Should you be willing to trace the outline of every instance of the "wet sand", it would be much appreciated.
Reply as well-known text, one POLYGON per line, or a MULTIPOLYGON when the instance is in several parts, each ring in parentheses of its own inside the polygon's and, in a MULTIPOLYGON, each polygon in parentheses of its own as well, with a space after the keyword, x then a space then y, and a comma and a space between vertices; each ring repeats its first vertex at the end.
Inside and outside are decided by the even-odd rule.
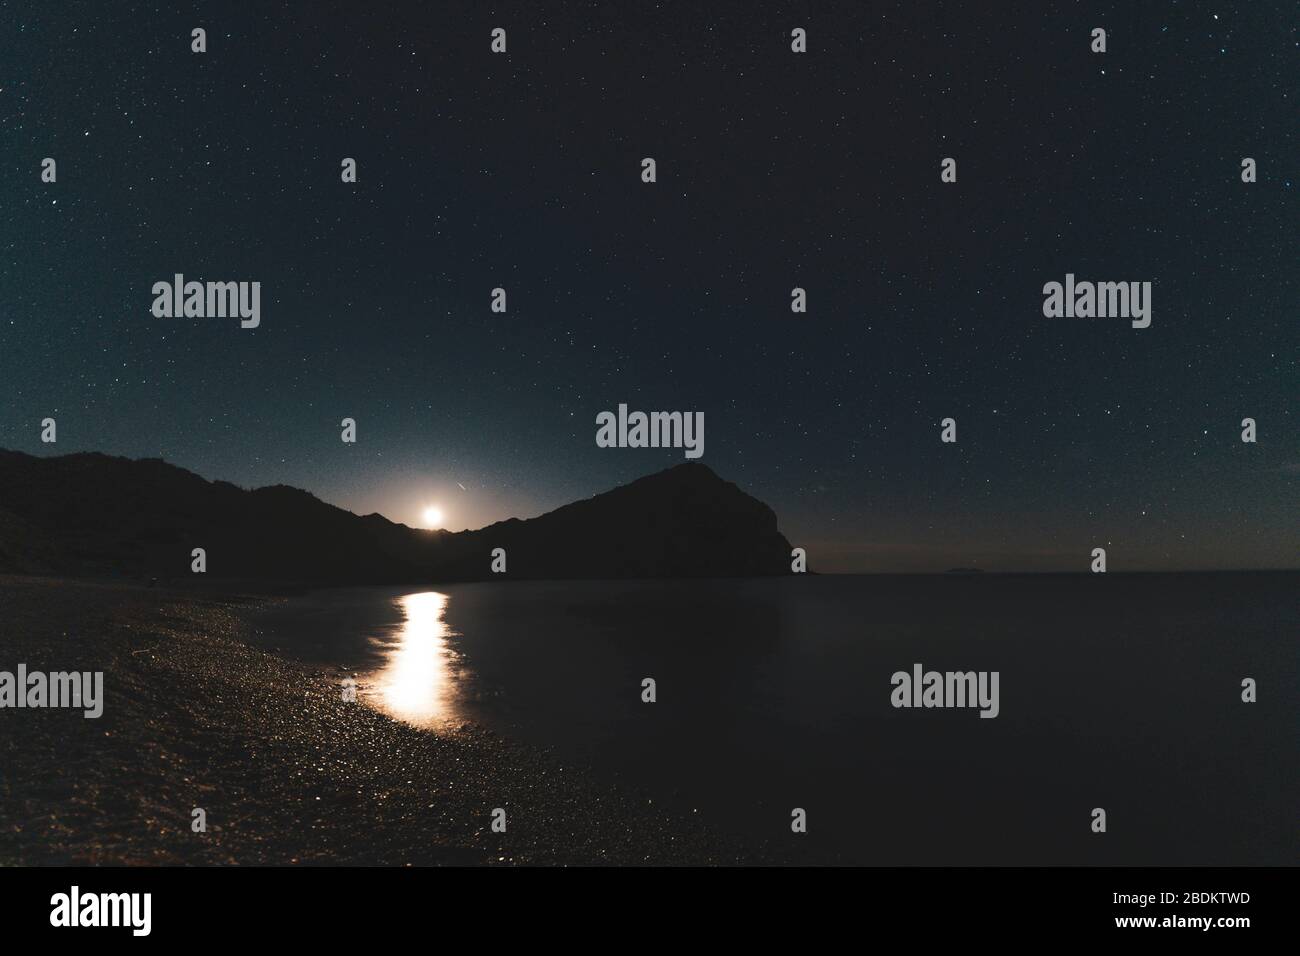
POLYGON ((417 730, 341 697, 339 672, 297 665, 244 644, 250 618, 275 598, 190 592, 80 581, 0 576, 0 669, 104 671, 104 716, 86 720, 81 710, 0 709, 0 865, 81 864, 333 864, 372 865, 505 864, 703 864, 763 862, 757 847, 743 850, 713 834, 700 817, 662 810, 641 793, 613 787, 549 754, 468 724, 440 734, 417 730), (507 832, 491 832, 491 813, 498 806, 507 812, 507 832), (206 810, 207 832, 192 832, 192 810, 206 810))

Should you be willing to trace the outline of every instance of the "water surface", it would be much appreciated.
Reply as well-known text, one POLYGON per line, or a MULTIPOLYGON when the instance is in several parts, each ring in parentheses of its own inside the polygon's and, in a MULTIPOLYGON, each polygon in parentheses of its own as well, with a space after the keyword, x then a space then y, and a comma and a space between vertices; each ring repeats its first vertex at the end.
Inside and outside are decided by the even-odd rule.
POLYGON ((468 720, 544 748, 682 809, 697 812, 747 841, 768 843, 779 859, 891 864, 1282 864, 1298 859, 1295 794, 1299 779, 1296 634, 1300 633, 1300 574, 823 577, 703 582, 521 582, 450 585, 424 591, 365 589, 323 592, 291 602, 265 619, 261 641, 293 656, 356 669, 364 702, 413 724, 433 729, 468 720), (890 705, 891 675, 919 663, 927 669, 1000 672, 1000 716, 981 720, 976 709, 896 709, 890 705), (1249 675, 1259 683, 1259 702, 1242 703, 1240 681, 1249 675), (808 811, 808 833, 790 833, 790 813, 796 807, 808 811), (1107 833, 1090 831, 1094 807, 1108 811, 1107 833), (656 680, 657 702, 642 702, 644 678, 656 680))

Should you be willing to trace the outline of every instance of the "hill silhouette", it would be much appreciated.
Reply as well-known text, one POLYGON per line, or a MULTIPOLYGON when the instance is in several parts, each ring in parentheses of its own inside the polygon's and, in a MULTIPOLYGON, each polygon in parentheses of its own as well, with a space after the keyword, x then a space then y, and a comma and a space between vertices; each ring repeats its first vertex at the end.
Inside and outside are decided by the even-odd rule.
POLYGON ((376 514, 360 516, 321 501, 306 491, 282 485, 247 490, 223 481, 212 481, 156 458, 134 460, 91 452, 44 458, 0 449, 0 573, 154 576, 166 581, 198 578, 190 570, 192 548, 205 548, 208 578, 329 585, 432 582, 482 579, 751 576, 789 573, 791 545, 778 530, 775 512, 699 463, 683 464, 528 520, 513 518, 481 529, 454 533, 414 529, 376 514), (491 552, 497 547, 507 550, 507 574, 491 574, 491 552))

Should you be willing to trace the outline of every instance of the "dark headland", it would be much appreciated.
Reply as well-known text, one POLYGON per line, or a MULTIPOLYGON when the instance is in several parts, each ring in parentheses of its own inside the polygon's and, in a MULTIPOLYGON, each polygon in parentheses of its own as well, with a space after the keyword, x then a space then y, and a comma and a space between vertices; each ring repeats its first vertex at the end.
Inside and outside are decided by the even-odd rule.
POLYGON ((790 573, 791 549, 771 509, 699 463, 683 464, 528 520, 512 519, 460 533, 414 529, 376 514, 360 516, 321 501, 306 491, 282 485, 246 490, 224 481, 211 481, 158 459, 133 460, 90 452, 44 458, 0 449, 0 573, 153 577, 179 584, 191 577, 191 549, 205 549, 208 578, 237 579, 251 587, 259 582, 325 585, 410 584, 490 579, 765 576, 790 573), (491 554, 498 547, 506 550, 508 574, 491 573, 491 554))

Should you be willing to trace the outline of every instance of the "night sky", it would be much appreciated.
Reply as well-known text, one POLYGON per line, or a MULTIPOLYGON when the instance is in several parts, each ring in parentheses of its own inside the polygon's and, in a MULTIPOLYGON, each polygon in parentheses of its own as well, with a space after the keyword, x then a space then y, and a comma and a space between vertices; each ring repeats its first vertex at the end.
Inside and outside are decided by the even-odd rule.
POLYGON ((1087 570, 1093 546, 1107 547, 1109 571, 1300 566, 1300 388, 1297 15, 1294 3, 649 3, 290 3, 0 2, 0 446, 46 455, 88 450, 165 460, 244 487, 287 482, 349 509, 419 525, 424 505, 440 504, 452 529, 532 515, 686 460, 680 450, 597 449, 595 415, 618 407, 705 412, 705 464, 775 508, 785 533, 821 571, 1087 570), (1085 281, 1152 281, 1152 326, 1135 330, 1125 318, 1044 318, 1042 285, 1070 273, 1085 281), (221 318, 154 318, 151 286, 180 272, 188 279, 262 282, 261 327, 221 318), (57 418, 58 445, 40 443, 40 420, 57 418), (940 159, 957 159, 958 183, 940 183, 940 159), (492 28, 507 30, 508 54, 489 52, 492 28), (790 312, 794 286, 808 290, 808 314, 790 312), (358 160, 358 183, 340 182, 342 158, 358 160), (940 443, 940 421, 956 418, 958 443, 940 443), (339 441, 342 418, 357 419, 357 444, 339 441), (192 28, 207 29, 208 53, 191 53, 192 28), (808 30, 808 53, 790 52, 793 28, 808 30), (508 291, 508 313, 489 311, 495 286, 508 291), (1108 52, 1090 52, 1092 28, 1106 28, 1108 52), (658 182, 641 182, 641 158, 656 158, 658 182), (1257 419, 1258 443, 1241 442, 1242 418, 1257 419), (1241 182, 1242 157, 1258 161, 1258 182, 1241 182), (57 159, 57 183, 40 182, 45 156, 57 159))

